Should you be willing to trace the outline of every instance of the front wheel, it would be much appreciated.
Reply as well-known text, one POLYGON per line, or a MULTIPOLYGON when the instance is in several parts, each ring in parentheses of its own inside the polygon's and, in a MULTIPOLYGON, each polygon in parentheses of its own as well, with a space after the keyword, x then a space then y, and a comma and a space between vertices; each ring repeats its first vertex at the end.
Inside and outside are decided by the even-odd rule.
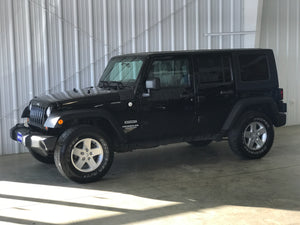
POLYGON ((233 152, 240 156, 244 158, 251 159, 256 159, 261 158, 268 153, 272 146, 274 138, 274 132, 273 125, 269 118, 264 114, 257 112, 252 112, 252 111, 244 114, 232 129, 229 133, 228 138, 229 136, 229 143, 231 148, 233 152))
POLYGON ((79 126, 65 131, 59 139, 58 144, 54 153, 55 164, 62 175, 76 182, 85 183, 96 181, 103 177, 108 171, 113 161, 114 153, 110 148, 109 140, 102 131, 90 126, 79 126))

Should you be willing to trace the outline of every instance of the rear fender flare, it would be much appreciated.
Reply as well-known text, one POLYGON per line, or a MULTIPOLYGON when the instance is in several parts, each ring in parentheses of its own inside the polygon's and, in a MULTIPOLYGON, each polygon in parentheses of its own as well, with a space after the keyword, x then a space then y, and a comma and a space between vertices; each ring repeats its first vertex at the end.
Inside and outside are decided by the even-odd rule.
POLYGON ((275 116, 280 112, 278 112, 278 108, 274 100, 270 97, 260 97, 258 98, 255 97, 251 98, 247 98, 240 100, 236 103, 231 111, 228 116, 224 124, 223 125, 221 132, 223 135, 227 133, 234 124, 235 123, 237 118, 239 118, 241 114, 245 111, 246 108, 256 105, 261 105, 266 106, 271 109, 272 117, 273 118, 269 118, 273 121, 274 124, 274 120, 275 116))

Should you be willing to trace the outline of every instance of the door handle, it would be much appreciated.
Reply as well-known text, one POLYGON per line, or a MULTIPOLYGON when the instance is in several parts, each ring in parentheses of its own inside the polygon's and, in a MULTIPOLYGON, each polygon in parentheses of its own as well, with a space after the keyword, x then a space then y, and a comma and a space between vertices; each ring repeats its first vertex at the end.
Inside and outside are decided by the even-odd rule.
POLYGON ((168 108, 165 106, 157 106, 154 108, 161 110, 166 110, 168 108))
POLYGON ((220 95, 233 95, 234 93, 234 91, 232 90, 221 90, 220 93, 220 95))
POLYGON ((184 92, 180 94, 180 98, 185 99, 187 99, 193 96, 189 93, 184 92))

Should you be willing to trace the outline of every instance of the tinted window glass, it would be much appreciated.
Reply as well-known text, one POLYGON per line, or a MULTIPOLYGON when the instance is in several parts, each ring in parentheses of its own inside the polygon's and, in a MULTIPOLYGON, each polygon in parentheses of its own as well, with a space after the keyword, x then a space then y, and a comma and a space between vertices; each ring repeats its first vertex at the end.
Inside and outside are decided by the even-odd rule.
POLYGON ((240 68, 240 72, 242 81, 251 81, 268 80, 269 76, 267 59, 266 55, 248 54, 250 55, 244 54, 243 54, 239 56, 240 68))
POLYGON ((152 64, 149 74, 148 79, 159 78, 161 87, 185 87, 190 86, 190 78, 189 73, 188 60, 183 58, 182 59, 162 60, 155 60, 152 64))
POLYGON ((196 56, 196 74, 200 83, 208 84, 211 83, 216 83, 229 82, 233 79, 231 77, 230 62, 230 58, 226 56, 223 57, 218 55, 206 55, 202 55, 196 56))
POLYGON ((135 82, 142 66, 143 62, 141 59, 135 58, 115 58, 110 61, 101 79, 101 81, 106 81, 131 82, 135 82))

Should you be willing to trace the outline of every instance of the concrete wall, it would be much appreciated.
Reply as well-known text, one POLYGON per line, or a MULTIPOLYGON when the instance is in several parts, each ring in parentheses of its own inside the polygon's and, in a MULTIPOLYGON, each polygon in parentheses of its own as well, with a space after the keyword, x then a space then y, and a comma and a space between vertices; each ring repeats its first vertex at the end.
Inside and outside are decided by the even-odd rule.
POLYGON ((24 152, 24 148, 9 139, 9 129, 20 120, 20 114, 33 96, 96 84, 109 58, 115 55, 134 52, 172 50, 220 48, 241 48, 254 46, 255 28, 256 21, 249 19, 249 14, 256 18, 256 8, 257 0, 114 0, 1 0, 0 13, 0 134, 0 155, 13 153, 24 152))

